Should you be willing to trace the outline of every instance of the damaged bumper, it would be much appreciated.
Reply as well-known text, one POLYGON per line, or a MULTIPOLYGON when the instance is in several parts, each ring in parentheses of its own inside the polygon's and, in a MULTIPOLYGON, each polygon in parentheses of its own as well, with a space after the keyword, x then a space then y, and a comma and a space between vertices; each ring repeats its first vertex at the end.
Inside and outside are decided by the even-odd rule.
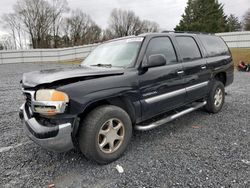
POLYGON ((45 126, 39 123, 34 117, 30 117, 29 112, 29 107, 25 104, 23 104, 20 109, 20 111, 19 115, 23 122, 25 130, 26 133, 29 138, 42 147, 48 150, 58 152, 64 152, 68 151, 74 147, 71 134, 72 134, 72 123, 70 122, 57 125, 47 125, 45 126))

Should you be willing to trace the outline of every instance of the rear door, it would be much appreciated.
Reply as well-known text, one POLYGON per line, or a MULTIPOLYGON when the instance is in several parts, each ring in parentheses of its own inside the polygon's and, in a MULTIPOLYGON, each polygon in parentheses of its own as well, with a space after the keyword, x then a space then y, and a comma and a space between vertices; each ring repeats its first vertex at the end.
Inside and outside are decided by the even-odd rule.
MULTIPOLYGON (((232 60, 233 60, 230 52, 227 46, 223 40, 220 37, 212 35, 201 35, 200 34, 199 39, 202 43, 204 47, 206 52, 207 62, 207 68, 210 72, 212 74, 219 72, 226 69, 227 71, 227 75, 228 73, 233 80, 233 64, 232 60)), ((224 80, 224 84, 226 84, 226 80, 224 80)))
POLYGON ((178 73, 183 71, 181 62, 178 62, 176 52, 173 46, 171 39, 168 37, 153 37, 149 42, 146 51, 145 58, 147 58, 151 55, 159 54, 164 55, 167 61, 167 64, 163 66, 149 68, 145 73, 139 75, 139 85, 141 94, 142 114, 142 120, 148 119, 156 115, 167 111, 171 109, 184 103, 185 96, 186 94, 185 87, 182 76, 178 73))
POLYGON ((176 36, 175 39, 176 39, 179 51, 179 54, 182 60, 183 64, 183 75, 182 75, 185 80, 186 89, 187 93, 186 102, 188 102, 196 100, 202 98, 207 95, 208 91, 208 85, 210 78, 210 73, 207 67, 206 59, 204 59, 200 48, 197 41, 196 41, 195 37, 191 36, 176 36))

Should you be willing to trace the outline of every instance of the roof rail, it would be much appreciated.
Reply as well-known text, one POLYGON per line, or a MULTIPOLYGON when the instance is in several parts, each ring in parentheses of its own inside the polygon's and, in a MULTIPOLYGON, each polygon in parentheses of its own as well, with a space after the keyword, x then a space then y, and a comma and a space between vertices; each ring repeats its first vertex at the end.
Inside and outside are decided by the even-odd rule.
POLYGON ((213 33, 200 32, 190 31, 171 31, 165 30, 161 32, 164 33, 182 33, 195 34, 201 34, 212 35, 216 35, 213 33))
POLYGON ((165 30, 161 31, 161 33, 175 33, 175 31, 169 30, 165 30))

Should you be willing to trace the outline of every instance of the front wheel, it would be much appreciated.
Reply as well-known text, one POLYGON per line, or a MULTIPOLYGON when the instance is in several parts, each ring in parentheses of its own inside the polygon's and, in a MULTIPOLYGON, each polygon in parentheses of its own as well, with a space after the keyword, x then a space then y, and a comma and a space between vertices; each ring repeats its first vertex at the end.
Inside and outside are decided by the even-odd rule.
POLYGON ((81 127, 79 131, 79 145, 80 149, 85 156, 89 159, 93 160, 101 164, 109 163, 115 160, 121 156, 125 150, 130 140, 132 133, 132 126, 130 118, 128 114, 122 109, 116 106, 108 105, 104 105, 106 106, 101 106, 91 111, 83 121, 81 127))
POLYGON ((222 109, 225 99, 225 90, 224 86, 222 82, 215 80, 217 81, 214 81, 212 88, 207 98, 207 103, 206 107, 205 107, 208 112, 213 113, 217 113, 222 109))

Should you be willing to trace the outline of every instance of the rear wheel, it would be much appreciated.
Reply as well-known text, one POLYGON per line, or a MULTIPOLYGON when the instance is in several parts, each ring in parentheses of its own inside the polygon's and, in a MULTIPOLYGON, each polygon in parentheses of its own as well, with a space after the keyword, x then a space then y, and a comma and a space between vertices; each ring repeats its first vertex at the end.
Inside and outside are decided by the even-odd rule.
POLYGON ((207 98, 207 102, 206 109, 208 112, 214 113, 218 113, 222 108, 224 103, 225 97, 225 91, 224 86, 222 82, 215 80, 212 88, 207 98))
POLYGON ((104 164, 111 162, 115 160, 121 156, 125 150, 130 140, 132 133, 132 126, 130 118, 128 114, 122 109, 116 106, 106 105, 97 108, 90 112, 87 116, 83 121, 80 129, 79 136, 79 145, 80 149, 85 156, 89 159, 93 160, 99 163, 104 164))

